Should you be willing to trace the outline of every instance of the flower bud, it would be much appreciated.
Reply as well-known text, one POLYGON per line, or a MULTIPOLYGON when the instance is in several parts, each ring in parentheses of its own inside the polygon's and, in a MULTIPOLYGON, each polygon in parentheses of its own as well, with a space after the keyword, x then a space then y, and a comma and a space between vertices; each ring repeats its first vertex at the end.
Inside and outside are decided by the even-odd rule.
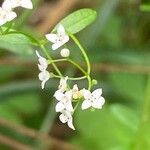
POLYGON ((69 57, 70 53, 70 50, 65 48, 63 49, 62 49, 60 53, 62 57, 69 57))
POLYGON ((96 86, 98 82, 97 81, 97 80, 93 79, 92 82, 93 87, 95 84, 96 86))

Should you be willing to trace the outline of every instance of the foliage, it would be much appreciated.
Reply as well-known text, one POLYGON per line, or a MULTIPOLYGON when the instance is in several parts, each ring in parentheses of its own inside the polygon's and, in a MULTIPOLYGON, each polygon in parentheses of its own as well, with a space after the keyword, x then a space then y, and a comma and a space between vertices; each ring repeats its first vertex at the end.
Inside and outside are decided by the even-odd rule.
MULTIPOLYGON (((149 128, 150 121, 149 117, 150 113, 150 95, 149 91, 150 87, 149 78, 150 53, 149 52, 149 12, 149 5, 138 5, 139 9, 135 9, 135 4, 130 1, 123 2, 118 0, 106 0, 108 1, 96 2, 99 4, 94 6, 98 14, 96 15, 95 11, 90 9, 82 9, 70 14, 60 22, 67 28, 70 33, 78 33, 78 35, 84 46, 89 45, 87 47, 89 55, 93 68, 93 77, 98 79, 98 86, 103 87, 103 91, 105 96, 106 102, 104 109, 95 111, 91 110, 81 111, 79 108, 75 113, 75 125, 77 129, 70 138, 70 132, 66 133, 69 138, 68 140, 71 144, 76 145, 84 149, 107 150, 150 150, 150 126, 149 128), (94 23, 93 26, 86 28, 90 23, 94 23), (82 29, 84 29, 83 32, 79 33, 82 29), (97 15, 97 20, 93 22, 95 19, 97 15)), ((4 118, 22 125, 27 125, 36 128, 41 128, 44 115, 47 112, 52 100, 52 94, 56 86, 56 82, 50 81, 46 87, 49 89, 43 91, 39 90, 40 86, 35 80, 37 80, 37 72, 35 62, 35 55, 34 51, 38 45, 48 42, 42 39, 38 40, 37 35, 36 34, 33 38, 34 32, 28 35, 27 32, 32 31, 33 27, 27 26, 18 32, 15 31, 18 29, 12 26, 10 32, 0 36, 0 103, 0 117, 4 118), (12 61, 11 57, 15 60, 19 60, 21 62, 15 63, 12 61), (7 65, 2 62, 5 57, 7 65), (26 60, 24 65, 24 60, 26 60)), ((66 69, 64 66, 63 70, 72 74, 77 74, 75 69, 71 67, 66 69)), ((76 47, 71 44, 69 46, 75 58, 77 55, 76 47)), ((55 115, 51 123, 53 124, 55 120, 56 114, 55 115)), ((87 84, 83 81, 80 86, 87 84)), ((7 133, 5 129, 1 133, 7 133)), ((25 27, 26 22, 21 25, 25 27)), ((33 141, 28 142, 32 145, 33 141)), ((11 136, 11 131, 8 136, 11 136)))

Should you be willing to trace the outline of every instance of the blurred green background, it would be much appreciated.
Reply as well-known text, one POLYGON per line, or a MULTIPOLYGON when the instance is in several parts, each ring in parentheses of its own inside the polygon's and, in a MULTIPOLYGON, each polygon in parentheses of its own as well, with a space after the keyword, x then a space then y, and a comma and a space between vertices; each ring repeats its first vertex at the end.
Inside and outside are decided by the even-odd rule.
MULTIPOLYGON (((41 38, 53 28, 55 24, 59 22, 61 18, 78 9, 88 7, 96 10, 98 14, 97 19, 92 25, 76 35, 87 50, 92 66, 92 77, 98 80, 98 87, 102 87, 106 103, 102 110, 90 111, 91 110, 82 111, 79 107, 74 116, 74 123, 76 130, 72 131, 65 125, 59 122, 58 117, 54 110, 53 94, 57 87, 58 80, 53 80, 48 81, 44 90, 41 90, 40 83, 38 76, 37 59, 34 52, 37 48, 30 45, 29 41, 19 44, 14 44, 13 41, 3 41, 0 36, 0 144, 0 150, 9 150, 13 149, 28 150, 32 149, 83 150, 150 150, 150 14, 148 1, 130 0, 67 0, 33 0, 35 10, 28 10, 18 9, 18 14, 20 14, 12 28, 31 34, 33 36, 41 38)), ((63 69, 65 73, 74 76, 79 74, 79 72, 66 64, 60 64, 59 67, 63 69)), ((74 46, 70 45, 73 60, 79 60, 80 55, 74 46)), ((18 42, 24 37, 18 37, 18 42)), ((80 83, 81 88, 85 82, 80 83)), ((58 55, 52 53, 54 57, 58 55)))

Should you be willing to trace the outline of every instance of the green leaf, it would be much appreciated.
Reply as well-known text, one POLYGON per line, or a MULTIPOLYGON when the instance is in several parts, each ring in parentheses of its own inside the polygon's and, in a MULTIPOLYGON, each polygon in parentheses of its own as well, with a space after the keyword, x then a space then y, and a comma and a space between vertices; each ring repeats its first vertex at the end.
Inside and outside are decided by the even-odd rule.
POLYGON ((12 33, 14 34, 10 34, 0 35, 0 47, 1 49, 5 49, 18 54, 27 55, 32 54, 33 51, 32 50, 31 45, 32 43, 29 38, 22 34, 12 33))
POLYGON ((97 15, 96 13, 97 12, 91 9, 81 9, 79 10, 78 10, 69 15, 61 21, 60 20, 60 24, 62 24, 68 32, 72 32, 70 33, 74 34, 80 31, 86 27, 90 24, 95 20, 97 15))

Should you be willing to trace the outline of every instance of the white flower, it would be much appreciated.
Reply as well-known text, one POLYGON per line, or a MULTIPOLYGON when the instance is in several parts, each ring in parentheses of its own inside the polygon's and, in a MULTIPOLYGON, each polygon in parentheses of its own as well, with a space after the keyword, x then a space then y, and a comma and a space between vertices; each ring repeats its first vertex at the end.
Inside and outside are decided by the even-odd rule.
POLYGON ((21 7, 27 8, 28 9, 32 9, 33 7, 32 1, 30 0, 7 0, 10 1, 12 9, 13 8, 15 8, 20 6, 21 7))
POLYGON ((69 37, 66 33, 64 27, 60 24, 57 29, 57 34, 54 34, 50 33, 52 34, 48 34, 47 33, 46 38, 53 43, 52 48, 54 50, 58 49, 60 47, 69 41, 69 37))
POLYGON ((75 130, 75 128, 73 124, 73 119, 71 113, 67 111, 63 111, 60 113, 62 113, 59 117, 60 121, 63 123, 67 123, 67 124, 71 129, 75 130))
POLYGON ((46 70, 48 66, 47 60, 43 57, 39 55, 41 54, 38 53, 38 51, 36 51, 36 55, 38 56, 38 60, 39 62, 38 67, 41 72, 39 74, 39 80, 42 81, 41 86, 43 90, 46 82, 47 81, 48 81, 50 77, 50 75, 48 71, 46 70))
POLYGON ((82 110, 92 107, 94 108, 101 109, 105 102, 105 99, 101 96, 102 92, 102 89, 97 89, 91 93, 89 90, 83 89, 83 95, 85 99, 82 104, 82 110))
POLYGON ((62 78, 61 77, 60 82, 58 88, 58 89, 63 92, 66 91, 67 87, 67 84, 68 76, 64 78, 62 78))
POLYGON ((72 91, 73 95, 73 99, 80 99, 83 95, 81 89, 80 92, 76 83, 73 87, 72 91))
POLYGON ((40 56, 41 55, 37 52, 39 51, 36 51, 36 55, 38 56, 38 60, 39 62, 38 67, 40 71, 43 71, 47 69, 48 65, 47 61, 44 57, 40 56))
POLYGON ((70 53, 70 50, 65 48, 63 49, 62 49, 60 53, 62 57, 69 57, 70 53))
POLYGON ((55 98, 59 101, 56 105, 55 110, 56 108, 56 112, 60 112, 64 110, 71 112, 75 111, 73 110, 72 101, 72 91, 71 90, 64 93, 63 93, 59 90, 57 90, 54 95, 55 98))
POLYGON ((7 0, 3 2, 2 7, 0 7, 0 26, 8 22, 13 20, 13 19, 17 17, 17 14, 11 10, 11 6, 9 2, 7 0))
POLYGON ((39 80, 42 81, 41 86, 43 90, 46 82, 47 81, 50 79, 50 75, 48 71, 45 70, 45 71, 40 72, 39 75, 39 80))

